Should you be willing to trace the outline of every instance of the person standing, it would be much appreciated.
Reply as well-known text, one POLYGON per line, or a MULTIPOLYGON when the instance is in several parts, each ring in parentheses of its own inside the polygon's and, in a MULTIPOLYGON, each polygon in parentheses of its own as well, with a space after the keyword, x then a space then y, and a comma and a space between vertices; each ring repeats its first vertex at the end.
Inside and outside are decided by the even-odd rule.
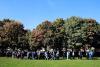
POLYGON ((67 50, 67 60, 70 59, 70 52, 71 51, 67 50))
POLYGON ((38 61, 40 58, 40 54, 41 54, 40 50, 37 50, 37 57, 38 61))
POLYGON ((72 59, 75 59, 75 51, 73 49, 72 54, 72 59))
POLYGON ((66 48, 64 48, 62 49, 63 55, 63 59, 66 59, 67 55, 66 48))
POLYGON ((94 51, 94 47, 91 47, 89 51, 89 58, 90 60, 93 59, 94 51))
POLYGON ((15 51, 13 49, 12 54, 12 58, 15 58, 15 51))
POLYGON ((89 59, 89 49, 88 48, 85 50, 86 54, 86 58, 89 59))
POLYGON ((92 55, 92 60, 95 52, 95 48, 93 47, 91 47, 91 51, 93 52, 92 55))
POLYGON ((90 49, 89 52, 89 57, 90 61, 92 59, 92 55, 93 53, 90 49))
POLYGON ((56 59, 59 60, 59 50, 57 50, 56 55, 56 59))
POLYGON ((32 51, 32 58, 34 61, 35 57, 35 51, 32 51))
POLYGON ((81 48, 78 53, 79 57, 79 59, 82 59, 84 50, 81 48))
POLYGON ((27 59, 30 59, 30 53, 31 52, 27 51, 27 59))
POLYGON ((46 50, 44 54, 45 56, 45 60, 48 60, 48 52, 46 50))

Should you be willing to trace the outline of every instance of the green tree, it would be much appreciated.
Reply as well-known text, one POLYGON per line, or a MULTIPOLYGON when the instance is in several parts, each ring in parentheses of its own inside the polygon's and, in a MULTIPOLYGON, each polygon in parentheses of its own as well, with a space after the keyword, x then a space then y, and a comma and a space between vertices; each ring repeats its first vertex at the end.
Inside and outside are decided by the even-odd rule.
POLYGON ((65 30, 66 34, 68 37, 68 41, 67 42, 69 47, 79 47, 80 45, 80 47, 87 43, 91 45, 92 45, 93 37, 93 36, 97 31, 97 22, 95 20, 91 19, 81 19, 83 18, 72 16, 74 17, 69 18, 66 20, 64 21, 66 22, 65 25, 65 30))

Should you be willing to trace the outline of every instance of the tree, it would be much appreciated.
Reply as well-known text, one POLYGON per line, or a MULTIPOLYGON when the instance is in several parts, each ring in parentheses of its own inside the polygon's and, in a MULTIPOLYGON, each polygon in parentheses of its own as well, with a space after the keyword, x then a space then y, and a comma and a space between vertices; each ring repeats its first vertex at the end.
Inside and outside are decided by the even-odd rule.
POLYGON ((53 26, 54 30, 53 28, 54 37, 52 37, 52 39, 54 43, 52 44, 54 44, 54 48, 57 49, 61 50, 63 47, 66 47, 65 43, 66 45, 66 39, 67 41, 66 37, 64 25, 65 22, 64 21, 62 18, 60 18, 56 19, 53 23, 53 26))
POLYGON ((68 42, 67 40, 68 46, 73 47, 77 47, 75 46, 79 47, 80 46, 81 47, 85 44, 87 43, 91 45, 92 45, 93 37, 93 36, 97 31, 97 22, 95 20, 91 19, 81 19, 83 18, 72 16, 74 17, 68 18, 65 22, 65 26, 66 34, 68 37, 68 42))
POLYGON ((59 18, 55 20, 52 22, 51 22, 47 20, 38 25, 36 28, 31 31, 29 30, 24 29, 23 23, 22 25, 19 21, 17 21, 8 19, 0 20, 0 48, 5 49, 8 47, 12 48, 13 49, 17 48, 33 50, 41 49, 42 47, 48 50, 51 48, 56 49, 62 50, 62 48, 77 48, 84 47, 85 44, 88 44, 94 47, 99 48, 100 48, 100 47, 98 47, 100 43, 99 36, 100 38, 100 25, 96 20, 92 19, 87 19, 74 16, 71 17, 64 20, 63 18, 59 18))
POLYGON ((24 29, 23 25, 18 21, 6 19, 5 19, 1 22, 3 23, 2 27, 1 36, 0 36, 2 40, 2 45, 4 46, 5 44, 5 48, 10 47, 14 49, 16 49, 13 47, 21 48, 22 46, 23 45, 19 43, 22 43, 20 42, 22 37, 24 37, 26 32, 24 29))

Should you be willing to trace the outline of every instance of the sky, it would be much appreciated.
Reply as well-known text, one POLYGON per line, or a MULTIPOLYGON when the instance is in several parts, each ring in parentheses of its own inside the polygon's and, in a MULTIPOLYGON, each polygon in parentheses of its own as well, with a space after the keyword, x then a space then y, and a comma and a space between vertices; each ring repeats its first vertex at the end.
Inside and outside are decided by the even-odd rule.
POLYGON ((68 17, 75 16, 79 16, 83 18, 92 18, 96 20, 98 21, 96 22, 100 22, 100 0, 0 0, 0 20, 5 19, 3 18, 11 19, 19 21, 24 25, 25 29, 28 29, 33 30, 31 29, 36 28, 36 26, 46 20, 53 21, 58 18, 62 18, 67 19, 68 17))

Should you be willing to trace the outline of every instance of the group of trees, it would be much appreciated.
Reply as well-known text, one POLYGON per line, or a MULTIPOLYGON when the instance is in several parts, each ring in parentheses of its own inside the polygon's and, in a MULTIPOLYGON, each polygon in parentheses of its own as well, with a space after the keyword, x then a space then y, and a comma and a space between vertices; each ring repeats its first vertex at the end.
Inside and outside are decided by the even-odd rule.
POLYGON ((23 24, 22 24, 18 21, 6 19, 2 20, 4 21, 0 21, 0 49, 4 49, 8 47, 12 47, 10 48, 14 49, 22 47, 22 48, 25 47, 23 48, 27 47, 28 43, 28 41, 27 43, 28 39, 26 39, 26 36, 27 30, 24 29, 23 24))
POLYGON ((25 29, 24 28, 23 24, 22 24, 18 21, 7 19, 3 19, 5 20, 0 21, 0 49, 5 49, 9 47, 13 49, 19 49, 17 48, 24 49, 35 50, 39 49, 44 48, 47 50, 51 49, 50 48, 62 50, 60 49, 65 48, 75 48, 75 49, 86 46, 86 44, 90 46, 92 46, 98 49, 100 48, 100 39, 99 41, 100 33, 100 25, 96 20, 92 19, 87 19, 74 16, 71 17, 66 19, 60 18, 56 19, 55 21, 51 22, 47 20, 43 22, 36 27, 37 28, 32 30, 32 31, 25 29))

